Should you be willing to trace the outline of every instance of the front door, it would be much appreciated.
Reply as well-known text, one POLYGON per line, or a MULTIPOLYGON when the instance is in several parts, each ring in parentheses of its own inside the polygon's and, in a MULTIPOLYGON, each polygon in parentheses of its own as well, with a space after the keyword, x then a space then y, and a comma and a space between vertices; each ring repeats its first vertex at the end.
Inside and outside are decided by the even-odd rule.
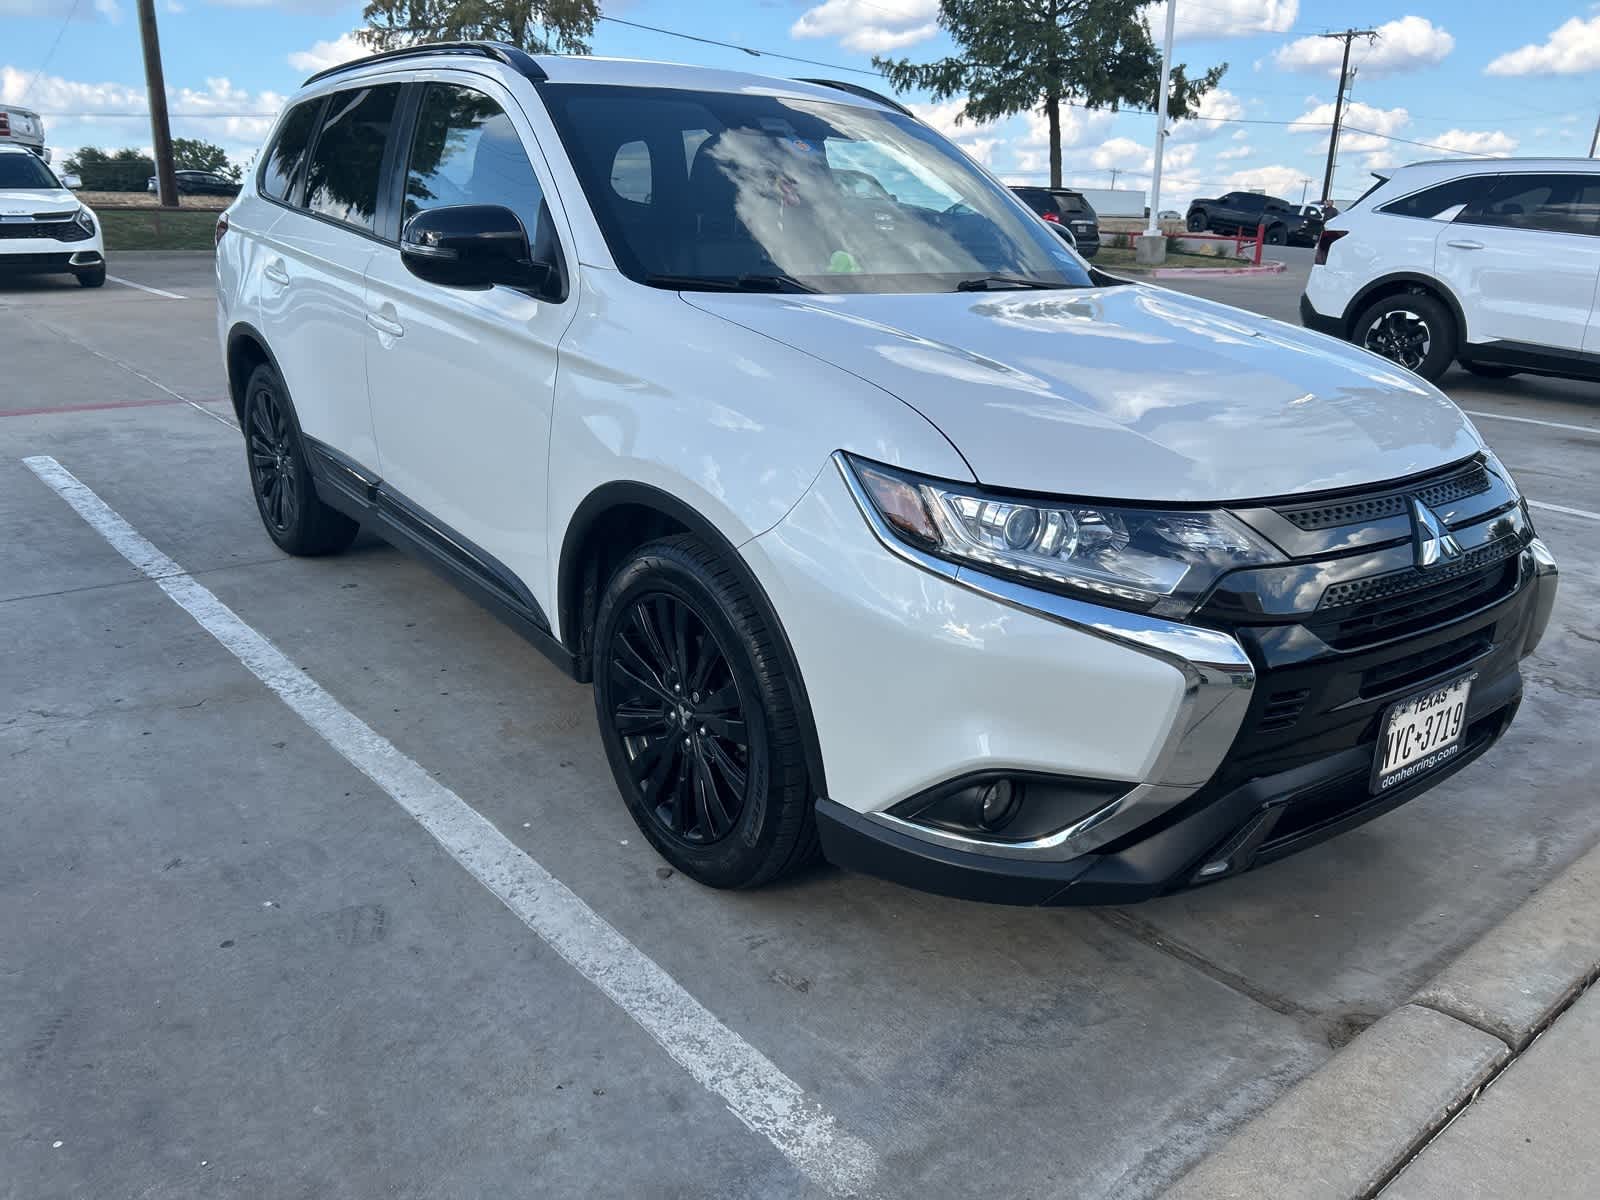
MULTIPOLYGON (((383 248, 371 262, 366 280, 367 375, 384 487, 433 523, 437 531, 506 567, 526 586, 545 578, 547 450, 559 343, 577 305, 570 295, 558 301, 506 287, 463 289, 427 283, 408 272, 397 250, 383 248)), ((504 205, 521 217, 537 256, 559 256, 550 210, 528 148, 537 145, 515 101, 490 81, 474 76, 471 84, 424 82, 409 152, 396 160, 405 180, 401 222, 434 207, 475 204, 504 205)))

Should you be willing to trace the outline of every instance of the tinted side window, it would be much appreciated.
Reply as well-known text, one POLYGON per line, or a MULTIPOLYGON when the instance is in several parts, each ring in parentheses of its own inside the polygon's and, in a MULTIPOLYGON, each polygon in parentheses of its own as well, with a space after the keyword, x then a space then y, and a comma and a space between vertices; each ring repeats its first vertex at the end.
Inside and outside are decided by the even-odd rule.
POLYGON ((1048 193, 1035 189, 1016 190, 1017 196, 1031 209, 1041 216, 1045 213, 1053 210, 1053 203, 1048 193))
POLYGON ((272 198, 283 200, 289 196, 304 160, 321 100, 320 98, 299 104, 292 108, 282 122, 278 134, 266 155, 260 181, 262 193, 272 198))
POLYGON ((390 84, 339 92, 331 95, 311 159, 304 204, 309 210, 370 232, 374 226, 383 154, 400 92, 400 84, 390 84))
POLYGON ((1482 204, 1464 214, 1461 221, 1471 224, 1593 235, 1600 232, 1600 175, 1551 175, 1501 176, 1482 204))
POLYGON ((1474 204, 1487 193, 1497 177, 1490 174, 1466 177, 1434 186, 1382 206, 1378 211, 1383 213, 1429 219, 1452 219, 1464 206, 1474 204))
POLYGON ((537 254, 541 235, 553 236, 553 230, 540 228, 549 224, 540 186, 514 126, 499 105, 484 93, 457 85, 428 84, 419 109, 405 185, 403 221, 424 210, 454 205, 483 204, 507 207, 519 216, 537 254))
POLYGON ((1261 195, 1245 193, 1239 193, 1234 196, 1234 205, 1242 211, 1250 212, 1265 209, 1265 198, 1261 195))

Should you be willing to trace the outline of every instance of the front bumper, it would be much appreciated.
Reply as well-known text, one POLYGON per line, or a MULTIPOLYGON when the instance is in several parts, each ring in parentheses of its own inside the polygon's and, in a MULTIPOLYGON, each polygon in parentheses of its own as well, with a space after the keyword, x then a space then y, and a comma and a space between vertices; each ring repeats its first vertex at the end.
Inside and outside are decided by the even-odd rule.
POLYGON ((1326 316, 1315 309, 1307 295, 1303 292, 1299 300, 1299 314, 1303 326, 1314 331, 1342 339, 1344 335, 1342 318, 1326 316))

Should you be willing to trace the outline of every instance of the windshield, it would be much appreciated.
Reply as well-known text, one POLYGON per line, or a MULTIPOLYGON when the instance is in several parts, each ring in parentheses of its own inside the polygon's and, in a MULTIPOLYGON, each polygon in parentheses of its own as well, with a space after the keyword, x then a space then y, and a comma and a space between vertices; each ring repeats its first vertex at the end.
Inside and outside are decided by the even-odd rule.
POLYGON ((901 114, 844 104, 752 94, 597 85, 545 84, 540 90, 619 268, 637 281, 681 288, 782 279, 797 288, 827 292, 940 292, 985 279, 995 286, 1089 287, 1088 271, 1054 234, 931 129, 901 114))
POLYGON ((60 185, 51 171, 31 153, 0 153, 0 189, 17 189, 21 190, 42 189, 59 189, 60 185))

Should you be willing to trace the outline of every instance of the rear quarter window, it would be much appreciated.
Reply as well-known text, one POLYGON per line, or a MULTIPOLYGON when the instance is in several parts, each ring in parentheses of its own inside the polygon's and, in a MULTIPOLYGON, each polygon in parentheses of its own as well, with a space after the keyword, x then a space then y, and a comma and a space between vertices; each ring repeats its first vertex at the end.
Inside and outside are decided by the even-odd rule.
POLYGON ((302 102, 291 108, 280 124, 277 134, 267 152, 260 177, 260 191, 273 199, 288 200, 301 171, 322 101, 318 98, 302 102))
POLYGON ((1385 214, 1406 216, 1423 219, 1450 220, 1461 213, 1464 207, 1480 201, 1497 177, 1492 175, 1475 175, 1461 178, 1427 188, 1381 206, 1378 211, 1385 214))

